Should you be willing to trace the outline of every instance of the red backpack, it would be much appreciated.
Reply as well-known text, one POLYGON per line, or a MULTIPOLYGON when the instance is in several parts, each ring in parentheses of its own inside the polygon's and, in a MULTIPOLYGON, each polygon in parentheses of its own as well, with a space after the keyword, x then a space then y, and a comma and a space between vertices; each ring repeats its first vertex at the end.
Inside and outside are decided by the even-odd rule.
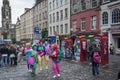
POLYGON ((93 61, 96 63, 100 63, 101 59, 101 58, 98 52, 94 52, 93 57, 93 61))

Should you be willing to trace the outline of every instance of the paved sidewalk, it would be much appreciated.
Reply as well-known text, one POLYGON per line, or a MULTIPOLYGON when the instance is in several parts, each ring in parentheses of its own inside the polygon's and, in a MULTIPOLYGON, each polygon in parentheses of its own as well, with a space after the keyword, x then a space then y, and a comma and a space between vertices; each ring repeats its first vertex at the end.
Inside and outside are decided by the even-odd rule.
POLYGON ((0 69, 0 80, 117 80, 117 74, 120 69, 120 64, 117 64, 118 60, 120 63, 120 55, 119 57, 117 56, 111 56, 110 54, 110 62, 108 66, 109 67, 103 67, 105 68, 101 67, 100 70, 100 75, 98 76, 93 76, 92 73, 91 69, 91 65, 90 65, 86 62, 87 63, 83 63, 69 60, 62 60, 61 65, 61 77, 59 78, 54 79, 52 78, 53 74, 53 71, 51 66, 51 62, 50 60, 49 66, 49 70, 47 70, 43 69, 43 70, 40 74, 39 69, 37 69, 36 76, 37 77, 31 77, 30 73, 27 72, 26 67, 26 62, 21 62, 23 63, 17 64, 19 65, 15 67, 1 68, 0 69))

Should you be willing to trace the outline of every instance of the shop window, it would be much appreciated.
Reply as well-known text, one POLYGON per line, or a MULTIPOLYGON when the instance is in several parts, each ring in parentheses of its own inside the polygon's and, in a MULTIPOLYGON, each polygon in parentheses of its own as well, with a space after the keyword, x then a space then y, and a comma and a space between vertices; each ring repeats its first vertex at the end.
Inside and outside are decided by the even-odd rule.
POLYGON ((117 8, 113 10, 112 15, 112 23, 120 23, 120 9, 117 8))
POLYGON ((102 24, 108 24, 108 13, 107 12, 103 12, 102 17, 102 24))

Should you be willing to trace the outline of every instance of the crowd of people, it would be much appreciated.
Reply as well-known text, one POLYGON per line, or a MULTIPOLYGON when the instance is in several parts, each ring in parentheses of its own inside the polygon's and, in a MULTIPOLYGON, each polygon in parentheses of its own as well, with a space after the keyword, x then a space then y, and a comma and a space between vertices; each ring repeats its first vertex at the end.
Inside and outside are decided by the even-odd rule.
MULTIPOLYGON (((33 44, 30 42, 26 43, 25 45, 21 45, 17 46, 12 44, 6 45, 0 45, 0 67, 12 66, 16 66, 17 64, 17 63, 21 62, 22 59, 25 58, 27 66, 28 73, 29 71, 33 77, 34 75, 35 77, 35 72, 38 64, 39 71, 42 72, 43 68, 43 60, 45 63, 44 62, 45 66, 45 69, 48 70, 49 68, 49 60, 51 59, 52 61, 51 66, 52 64, 53 72, 53 78, 60 77, 60 64, 62 57, 63 54, 59 47, 60 46, 55 43, 53 44, 49 44, 46 40, 44 43, 41 40, 39 43, 35 43, 33 44)), ((92 66, 92 71, 93 75, 98 75, 99 73, 99 65, 101 58, 101 54, 100 49, 95 45, 97 44, 93 44, 89 49, 89 55, 88 60, 91 62, 92 66)), ((111 47, 111 51, 113 48, 114 47, 111 47)), ((111 54, 113 54, 112 51, 111 54)))
POLYGON ((22 58, 23 55, 24 57, 25 52, 24 54, 24 50, 25 46, 23 44, 19 45, 9 44, 1 44, 0 47, 0 67, 12 66, 16 66, 18 62, 20 62, 22 58))
POLYGON ((31 75, 34 76, 35 76, 35 72, 37 67, 37 63, 39 65, 39 69, 41 73, 43 69, 43 59, 45 62, 45 68, 47 71, 49 67, 48 63, 49 65, 49 59, 50 57, 52 61, 52 65, 51 63, 53 70, 53 74, 54 72, 53 78, 56 78, 57 76, 60 77, 60 63, 62 56, 62 52, 60 50, 58 45, 56 44, 50 44, 46 41, 43 43, 41 40, 40 42, 35 44, 27 43, 26 44, 25 50, 26 58, 28 72, 31 72, 31 75))

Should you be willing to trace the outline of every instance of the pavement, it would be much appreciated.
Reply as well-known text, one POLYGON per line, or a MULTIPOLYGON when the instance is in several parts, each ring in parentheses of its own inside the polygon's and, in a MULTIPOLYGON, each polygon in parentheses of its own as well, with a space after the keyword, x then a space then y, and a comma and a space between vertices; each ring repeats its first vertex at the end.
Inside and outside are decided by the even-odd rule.
POLYGON ((100 66, 100 74, 97 76, 93 76, 92 73, 91 65, 87 62, 83 62, 83 63, 78 61, 74 61, 66 59, 63 59, 61 63, 61 77, 58 77, 54 79, 52 78, 53 76, 53 72, 51 64, 51 60, 49 63, 49 69, 47 70, 44 69, 44 64, 43 66, 43 70, 41 73, 37 67, 36 74, 36 76, 34 77, 31 76, 30 73, 27 72, 27 68, 26 63, 27 62, 23 61, 16 66, 12 67, 6 67, 0 68, 0 80, 117 80, 117 75, 119 70, 120 72, 120 56, 112 55, 110 55, 109 59, 109 63, 106 67, 100 66))

